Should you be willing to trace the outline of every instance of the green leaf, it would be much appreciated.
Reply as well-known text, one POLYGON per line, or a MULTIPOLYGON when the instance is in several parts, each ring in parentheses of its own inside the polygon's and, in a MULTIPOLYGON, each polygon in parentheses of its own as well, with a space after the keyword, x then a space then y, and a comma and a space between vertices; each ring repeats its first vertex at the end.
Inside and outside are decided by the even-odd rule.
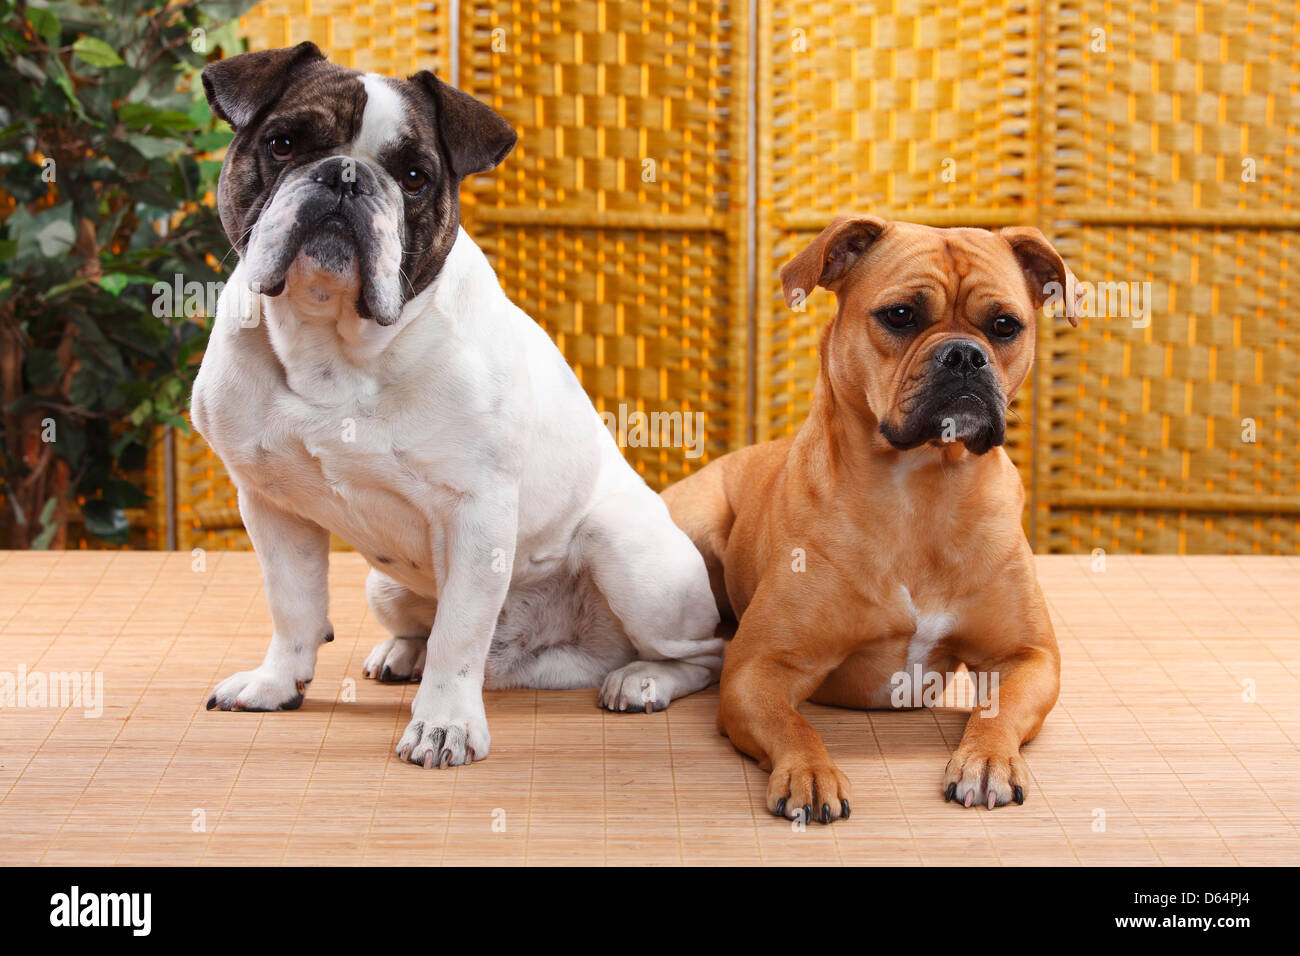
POLYGON ((51 258, 65 255, 76 242, 76 233, 70 221, 63 219, 55 219, 43 225, 36 234, 36 241, 42 255, 51 258))
POLYGON ((35 31, 39 35, 52 47, 58 47, 62 28, 61 24, 57 16, 50 9, 28 6, 26 10, 27 18, 35 31))
POLYGON ((124 544, 128 541, 129 522, 123 509, 112 506, 106 502, 98 500, 87 501, 81 510, 87 532, 112 543, 124 544))
POLYGON ((129 102, 122 105, 118 111, 119 118, 129 129, 142 130, 153 128, 160 128, 164 130, 181 132, 193 129, 196 125, 190 116, 178 110, 160 108, 142 103, 129 102))
POLYGON ((193 145, 197 150, 207 152, 216 152, 228 146, 233 139, 233 133, 228 130, 214 130, 195 137, 193 145))
POLYGON ((55 522, 53 518, 58 502, 57 498, 52 497, 47 499, 40 513, 39 520, 42 530, 32 542, 31 546, 33 550, 47 550, 63 522, 55 522))
POLYGON ((174 139, 157 138, 144 135, 126 136, 126 141, 142 155, 148 159, 156 159, 171 155, 184 147, 183 143, 174 139))
MULTIPOLYGON (((84 120, 88 119, 84 111, 82 104, 77 95, 71 79, 61 61, 56 57, 51 57, 48 61, 50 68, 50 78, 63 92, 79 118, 84 120)), ((99 122, 92 125, 103 126, 99 122)))
POLYGON ((119 296, 130 280, 130 278, 127 274, 120 272, 114 272, 102 276, 99 281, 100 286, 115 296, 119 296))
POLYGON ((115 50, 104 41, 95 37, 83 36, 74 43, 73 50, 78 57, 93 67, 107 68, 122 65, 123 61, 115 50))
POLYGON ((125 509, 142 507, 150 497, 133 483, 119 479, 112 479, 105 483, 102 492, 102 500, 111 506, 125 509))
POLYGON ((15 69, 22 75, 39 84, 43 84, 46 80, 46 74, 36 64, 26 57, 16 56, 13 62, 15 69))
POLYGON ((27 353, 25 364, 27 379, 32 388, 47 388, 57 383, 62 371, 57 355, 54 351, 43 349, 33 349, 27 353))

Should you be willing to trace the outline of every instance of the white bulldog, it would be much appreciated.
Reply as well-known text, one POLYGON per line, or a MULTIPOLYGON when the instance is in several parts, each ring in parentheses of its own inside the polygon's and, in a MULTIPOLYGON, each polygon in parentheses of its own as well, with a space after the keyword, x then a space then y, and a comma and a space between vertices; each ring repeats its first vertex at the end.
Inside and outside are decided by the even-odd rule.
POLYGON ((425 768, 467 764, 489 754, 482 688, 600 686, 600 704, 612 710, 653 711, 718 679, 724 646, 714 633, 719 619, 703 560, 661 501, 629 467, 560 352, 541 328, 508 300, 481 251, 459 225, 458 187, 463 177, 495 168, 515 144, 515 132, 491 109, 424 72, 400 81, 329 64, 315 44, 246 54, 209 65, 202 76, 211 108, 236 130, 221 173, 218 205, 224 227, 242 258, 225 289, 193 395, 192 420, 225 463, 239 491, 240 511, 263 569, 274 632, 263 664, 219 683, 207 708, 260 711, 297 708, 313 676, 318 647, 334 637, 326 614, 330 531, 352 544, 372 565, 365 591, 376 617, 393 635, 370 653, 363 673, 384 681, 420 679, 398 755, 425 768))

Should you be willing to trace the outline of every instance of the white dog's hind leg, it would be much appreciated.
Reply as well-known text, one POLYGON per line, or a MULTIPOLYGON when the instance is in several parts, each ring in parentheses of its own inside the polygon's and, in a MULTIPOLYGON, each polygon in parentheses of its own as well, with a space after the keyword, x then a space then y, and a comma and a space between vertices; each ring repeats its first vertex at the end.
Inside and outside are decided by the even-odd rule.
POLYGON ((363 664, 363 676, 386 682, 419 680, 424 670, 427 650, 427 636, 431 632, 436 616, 437 601, 416 594, 378 570, 372 568, 366 580, 366 596, 372 612, 381 625, 393 635, 374 647, 363 664))
POLYGON ((319 644, 333 640, 333 633, 327 617, 329 541, 328 532, 311 522, 283 511, 255 492, 241 490, 238 497, 241 515, 262 568, 265 591, 273 624, 272 638, 263 663, 255 670, 237 673, 218 684, 207 703, 207 709, 260 711, 291 710, 301 705, 307 684, 312 682, 319 644))
POLYGON ((672 521, 662 500, 649 489, 609 496, 597 504, 582 525, 582 561, 618 619, 640 659, 610 672, 600 691, 600 704, 612 711, 661 711, 670 701, 702 689, 717 680, 722 665, 723 641, 716 636, 719 616, 703 559, 691 541, 672 521))

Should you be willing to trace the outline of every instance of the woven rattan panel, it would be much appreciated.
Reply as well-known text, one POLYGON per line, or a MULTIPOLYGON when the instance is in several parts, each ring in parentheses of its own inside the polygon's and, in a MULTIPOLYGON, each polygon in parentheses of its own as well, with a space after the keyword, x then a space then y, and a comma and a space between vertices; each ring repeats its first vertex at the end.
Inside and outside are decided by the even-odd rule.
POLYGON ((1035 542, 1040 550, 1075 551, 1096 548, 1144 552, 1295 552, 1300 541, 1300 333, 1289 283, 1300 231, 1294 188, 1300 122, 1300 5, 1286 2, 1057 2, 1047 5, 1045 136, 1054 146, 1044 154, 1046 209, 1067 259, 1104 305, 1077 330, 1058 326, 1041 349, 1035 542), (1136 294, 1146 300, 1147 316, 1123 305, 1136 294))
POLYGON ((1288 319, 1294 308, 1286 277, 1300 262, 1300 232, 1290 230, 1179 228, 1116 225, 1081 227, 1065 235, 1058 244, 1079 273, 1098 285, 1097 300, 1108 303, 1105 315, 1085 317, 1080 328, 1060 330, 1053 339, 1043 391, 1042 466, 1039 491, 1041 531, 1048 549, 1070 551, 1100 547, 1130 551, 1230 552, 1293 550, 1300 516, 1300 450, 1295 413, 1300 406, 1300 325, 1288 319), (1116 523, 1105 509, 1140 509, 1152 515, 1116 523))
POLYGON ((268 0, 255 7, 242 21, 240 32, 251 50, 274 48, 312 40, 334 61, 356 69, 403 76, 428 68, 445 77, 448 69, 448 0, 417 3, 358 3, 341 0, 268 0))
POLYGON ((625 455, 656 489, 744 440, 745 388, 744 128, 745 28, 727 3, 665 2, 560 2, 533 4, 480 0, 461 5, 460 86, 502 112, 520 134, 518 146, 499 170, 465 184, 465 225, 494 262, 507 293, 552 334, 601 412, 703 414, 704 455, 684 447, 624 447, 625 455))
POLYGON ((1048 72, 1054 95, 1049 109, 1052 126, 1055 199, 1072 218, 1085 220, 1183 222, 1239 221, 1294 226, 1299 222, 1295 178, 1300 169, 1300 113, 1297 108, 1300 67, 1300 3, 1238 0, 1059 0, 1048 5, 1048 72))

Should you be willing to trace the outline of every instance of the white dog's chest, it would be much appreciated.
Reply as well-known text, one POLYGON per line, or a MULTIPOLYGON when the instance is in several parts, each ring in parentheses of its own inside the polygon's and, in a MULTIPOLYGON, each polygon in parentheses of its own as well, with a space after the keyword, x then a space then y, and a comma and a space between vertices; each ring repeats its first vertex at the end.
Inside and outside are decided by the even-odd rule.
MULTIPOLYGON (((308 408, 295 412, 292 401, 278 401, 281 419, 252 446, 239 443, 243 449, 253 448, 253 455, 224 454, 243 481, 284 509, 316 523, 353 545, 375 564, 392 567, 395 578, 419 577, 422 591, 435 589, 433 551, 437 532, 435 516, 450 507, 455 491, 430 479, 439 466, 400 446, 391 426, 357 408, 345 406, 327 412, 308 408)), ((443 463, 444 468, 454 469, 454 463, 443 463)))
POLYGON ((445 315, 416 301, 409 329, 381 330, 391 343, 371 357, 364 355, 373 326, 358 327, 354 335, 335 335, 330 326, 280 325, 269 309, 263 328, 239 328, 232 323, 215 330, 195 389, 194 420, 242 488, 257 492, 282 509, 317 524, 352 545, 372 563, 417 593, 435 597, 451 546, 445 538, 449 520, 465 502, 491 493, 509 495, 497 511, 517 511, 517 533, 511 580, 525 583, 548 577, 569 558, 573 534, 598 483, 634 483, 611 442, 598 442, 599 423, 577 381, 542 331, 511 316, 492 325, 481 312, 465 335, 454 339, 445 315), (529 398, 539 392, 549 397, 543 406, 529 398))

